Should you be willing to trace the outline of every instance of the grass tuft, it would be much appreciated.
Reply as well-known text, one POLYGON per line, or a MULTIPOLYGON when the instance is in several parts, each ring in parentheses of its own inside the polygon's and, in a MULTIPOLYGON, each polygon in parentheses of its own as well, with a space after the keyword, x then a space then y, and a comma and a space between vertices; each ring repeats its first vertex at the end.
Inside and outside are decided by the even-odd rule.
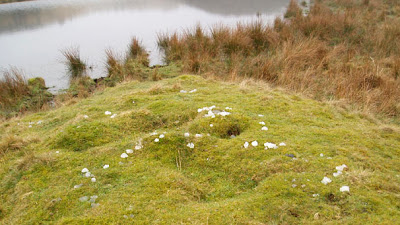
POLYGON ((64 56, 66 61, 65 62, 66 65, 68 70, 68 74, 71 81, 72 80, 87 76, 87 67, 86 63, 82 60, 80 56, 80 52, 78 48, 70 48, 63 50, 62 53, 64 56))

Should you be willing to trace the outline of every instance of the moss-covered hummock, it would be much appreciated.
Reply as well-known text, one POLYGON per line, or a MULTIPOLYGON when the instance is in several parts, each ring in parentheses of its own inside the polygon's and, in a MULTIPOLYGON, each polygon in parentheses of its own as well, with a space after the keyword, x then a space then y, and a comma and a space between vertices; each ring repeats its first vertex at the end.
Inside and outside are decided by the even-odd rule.
POLYGON ((390 124, 381 124, 358 114, 334 108, 330 105, 273 90, 261 83, 243 82, 239 85, 209 80, 196 76, 186 75, 154 82, 129 82, 99 91, 73 105, 61 107, 55 110, 33 114, 0 123, 0 224, 150 224, 343 224, 396 224, 400 217, 400 127, 390 124), (207 111, 198 112, 199 108, 215 106, 213 113, 226 111, 232 114, 224 116, 206 117, 207 111), (263 149, 266 142, 287 144, 276 149, 263 149), (340 176, 334 177, 336 167, 344 163, 347 167, 340 176), (125 160, 119 156, 127 149, 134 150, 125 160), (333 181, 325 186, 320 182, 326 176, 333 181), (87 177, 81 171, 88 168, 93 177, 87 177), (340 192, 341 186, 350 186, 350 192, 340 192), (269 131, 261 130, 261 122, 265 122, 269 131), (259 142, 257 148, 250 145, 254 141, 259 142), (251 143, 248 148, 243 147, 245 142, 251 143), (187 147, 191 142, 195 148, 187 147))

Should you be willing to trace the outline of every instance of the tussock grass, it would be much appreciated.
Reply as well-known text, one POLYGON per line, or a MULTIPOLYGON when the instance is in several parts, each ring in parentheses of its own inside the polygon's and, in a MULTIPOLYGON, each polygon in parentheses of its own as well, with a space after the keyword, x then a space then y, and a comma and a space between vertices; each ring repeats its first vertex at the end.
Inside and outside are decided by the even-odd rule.
POLYGON ((72 80, 87 76, 87 67, 86 63, 82 60, 80 56, 80 52, 78 48, 69 48, 62 51, 61 51, 66 60, 65 63, 67 67, 68 73, 70 80, 72 80))
POLYGON ((3 72, 2 80, 0 78, 0 118, 8 118, 24 113, 28 111, 39 111, 43 108, 46 108, 48 103, 53 99, 53 95, 47 91, 44 80, 41 78, 32 78, 27 81, 21 70, 14 68, 12 68, 3 72))
POLYGON ((165 62, 181 62, 185 71, 198 74, 211 73, 221 77, 227 77, 235 80, 237 76, 257 78, 288 89, 301 92, 320 100, 344 100, 361 110, 397 117, 400 113, 398 98, 400 94, 399 65, 400 28, 399 24, 400 18, 398 14, 389 15, 390 10, 396 8, 396 3, 391 1, 382 2, 374 1, 346 1, 327 0, 314 2, 309 13, 305 15, 296 1, 291 1, 287 10, 284 20, 277 18, 272 26, 268 26, 260 19, 247 24, 239 24, 234 28, 228 28, 222 25, 212 27, 209 33, 199 26, 192 30, 187 30, 181 34, 159 34, 158 39, 158 46, 165 52, 165 62))
POLYGON ((0 83, 0 105, 1 109, 6 109, 12 107, 24 97, 30 94, 28 83, 22 72, 14 68, 13 68, 8 71, 3 72, 2 80, 1 78, 0 83))
POLYGON ((26 145, 28 143, 21 138, 17 136, 13 135, 7 135, 1 139, 0 146, 0 156, 1 156, 11 151, 17 151, 23 149, 26 145))
POLYGON ((144 66, 148 67, 149 65, 148 53, 147 52, 143 46, 141 42, 138 38, 134 37, 133 37, 128 47, 127 60, 135 60, 142 64, 144 66))

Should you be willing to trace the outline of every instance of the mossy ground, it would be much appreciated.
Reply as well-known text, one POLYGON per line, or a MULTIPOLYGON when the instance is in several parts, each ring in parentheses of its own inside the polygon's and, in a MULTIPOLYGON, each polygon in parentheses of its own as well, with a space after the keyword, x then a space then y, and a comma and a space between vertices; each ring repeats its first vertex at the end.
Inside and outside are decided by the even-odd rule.
POLYGON ((318 102, 272 89, 261 83, 245 82, 239 84, 225 83, 196 76, 184 75, 159 81, 128 82, 96 92, 93 96, 68 106, 64 106, 52 111, 36 113, 0 123, 0 224, 7 224, 179 224, 311 224, 396 224, 400 218, 400 134, 398 125, 388 124, 379 124, 357 114, 335 108, 328 104, 318 102), (214 105, 221 111, 230 106, 232 114, 225 117, 207 118, 196 110, 214 105), (89 202, 80 202, 79 197, 98 195, 97 207, 92 208, 89 202), (143 147, 124 159, 119 156, 127 149, 133 149, 140 139, 143 147), (288 146, 265 150, 262 145, 266 142, 285 142, 288 146), (349 168, 340 177, 332 177, 336 167, 345 163, 349 168), (80 172, 87 167, 95 176, 98 182, 93 183, 80 172), (156 129, 159 135, 165 132, 165 137, 156 143, 152 134, 156 129), (260 146, 244 148, 243 143, 256 140, 260 146), (328 186, 320 183, 325 175, 333 180, 328 186), (350 186, 350 193, 343 193, 338 190, 344 185, 350 186), (264 121, 269 130, 263 132, 259 121, 264 121), (189 91, 197 88, 195 93, 180 93, 180 89, 189 91), (104 111, 109 111, 118 115, 112 119, 104 111), (185 146, 190 142, 194 143, 194 149, 185 146), (237 133, 235 138, 229 138, 233 130, 237 133), (201 138, 194 137, 195 133, 204 134, 201 138), (77 184, 83 184, 81 188, 73 189, 77 184), (102 169, 105 164, 111 165, 108 169, 102 169), (190 137, 185 137, 184 132, 190 132, 190 137), (293 153, 296 159, 286 156, 293 153))

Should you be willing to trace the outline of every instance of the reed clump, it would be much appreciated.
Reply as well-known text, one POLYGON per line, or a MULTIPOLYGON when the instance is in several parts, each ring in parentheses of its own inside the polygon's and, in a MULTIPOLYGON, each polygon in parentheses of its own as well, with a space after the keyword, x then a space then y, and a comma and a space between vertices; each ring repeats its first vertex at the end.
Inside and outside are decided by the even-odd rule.
POLYGON ((106 49, 106 61, 107 77, 105 78, 103 83, 107 86, 114 86, 116 83, 127 80, 142 80, 148 78, 150 75, 150 73, 148 53, 145 49, 141 41, 135 37, 133 37, 129 45, 125 60, 122 59, 110 49, 106 49))
POLYGON ((68 71, 68 75, 70 79, 71 80, 87 76, 87 67, 86 63, 82 60, 80 56, 80 52, 78 48, 70 48, 63 50, 62 53, 66 59, 65 62, 68 71))
POLYGON ((48 92, 43 79, 41 78, 32 78, 27 80, 21 71, 15 68, 10 69, 3 72, 2 79, 0 79, 0 117, 8 118, 28 111, 39 111, 52 100, 53 96, 50 92, 48 92))
POLYGON ((301 92, 311 97, 321 100, 344 100, 359 109, 396 117, 400 115, 400 83, 399 74, 400 68, 400 11, 395 1, 361 1, 323 0, 314 3, 306 14, 296 1, 291 1, 284 18, 277 18, 273 25, 268 25, 260 19, 246 24, 241 23, 232 29, 221 25, 213 27, 208 31, 199 26, 181 33, 174 33, 170 35, 162 34, 158 36, 158 46, 165 54, 165 63, 177 62, 182 63, 185 71, 195 73, 212 73, 218 76, 235 79, 239 77, 250 77, 265 80, 275 85, 282 86, 288 89, 301 92))

